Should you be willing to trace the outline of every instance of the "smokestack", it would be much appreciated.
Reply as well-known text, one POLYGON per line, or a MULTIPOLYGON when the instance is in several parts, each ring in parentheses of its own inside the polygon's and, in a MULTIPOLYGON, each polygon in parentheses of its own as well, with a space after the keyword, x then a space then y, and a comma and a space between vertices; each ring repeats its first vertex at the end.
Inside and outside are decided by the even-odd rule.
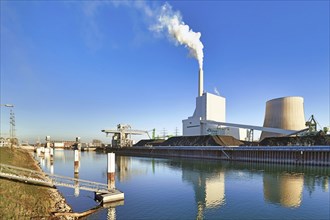
POLYGON ((199 75, 198 86, 198 96, 202 96, 203 92, 203 71, 200 67, 199 71, 199 75))

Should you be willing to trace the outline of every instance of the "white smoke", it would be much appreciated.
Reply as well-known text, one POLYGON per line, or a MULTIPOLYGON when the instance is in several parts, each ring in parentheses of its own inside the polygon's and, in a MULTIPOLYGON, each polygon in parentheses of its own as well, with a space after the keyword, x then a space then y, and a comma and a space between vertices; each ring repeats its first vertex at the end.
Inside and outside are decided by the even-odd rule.
POLYGON ((203 49, 204 47, 200 39, 202 33, 192 31, 189 26, 184 23, 181 16, 180 12, 174 12, 170 4, 166 3, 161 7, 158 17, 157 15, 157 24, 151 27, 151 29, 157 32, 167 31, 170 37, 174 39, 177 43, 185 45, 189 50, 190 55, 197 59, 200 69, 203 69, 203 56, 204 58, 203 49))
POLYGON ((220 94, 217 88, 215 86, 214 89, 214 93, 219 96, 220 96, 220 94))
POLYGON ((171 39, 173 39, 175 43, 183 45, 189 49, 189 55, 197 59, 199 66, 202 71, 203 68, 203 56, 204 58, 203 49, 204 47, 200 39, 202 33, 192 31, 189 26, 182 21, 182 17, 179 11, 173 11, 172 7, 169 3, 165 3, 164 5, 160 7, 155 4, 147 4, 152 1, 147 1, 141 0, 137 1, 125 0, 121 0, 117 1, 111 1, 116 7, 121 6, 131 7, 135 8, 140 11, 144 15, 147 22, 151 24, 149 29, 157 33, 167 32, 171 39))

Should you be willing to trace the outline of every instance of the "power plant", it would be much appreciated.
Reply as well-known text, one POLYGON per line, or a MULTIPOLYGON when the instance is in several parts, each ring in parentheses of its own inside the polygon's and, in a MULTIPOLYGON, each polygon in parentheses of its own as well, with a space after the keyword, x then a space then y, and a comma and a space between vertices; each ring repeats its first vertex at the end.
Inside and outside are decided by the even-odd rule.
POLYGON ((253 138, 253 131, 258 130, 262 131, 260 139, 261 140, 267 137, 273 137, 289 135, 296 133, 306 128, 305 121, 303 101, 303 97, 294 97, 296 96, 278 98, 270 100, 266 103, 266 111, 264 119, 264 126, 260 126, 226 123, 226 101, 225 97, 209 93, 203 91, 203 71, 200 67, 199 71, 198 84, 198 95, 196 99, 196 107, 192 117, 182 120, 183 132, 183 136, 221 135, 232 136, 239 140, 249 141, 253 138), (252 133, 252 138, 250 136, 252 133))
MULTIPOLYGON (((264 122, 263 127, 270 127, 283 129, 290 130, 301 130, 306 128, 305 121, 304 107, 303 105, 304 101, 303 97, 298 97, 293 96, 287 97, 278 98, 267 101, 264 122)), ((267 132, 263 131, 260 138, 261 140, 268 137, 284 136, 277 133, 267 132)))
POLYGON ((204 92, 203 87, 203 71, 200 67, 198 77, 198 95, 196 99, 196 105, 195 110, 192 116, 182 121, 183 131, 183 136, 190 136, 213 135, 223 135, 232 136, 240 140, 247 140, 247 136, 248 132, 245 128, 235 127, 224 127, 223 125, 219 125, 218 122, 225 123, 226 121, 226 99, 222 96, 204 92))
MULTIPOLYGON (((304 132, 308 130, 316 130, 316 122, 313 117, 311 121, 305 123, 304 109, 303 105, 304 101, 302 97, 292 96, 273 99, 266 102, 266 108, 263 126, 230 123, 226 122, 226 98, 219 95, 212 94, 204 91, 203 86, 203 70, 199 67, 198 76, 198 90, 196 100, 196 106, 193 115, 182 121, 183 133, 181 139, 176 138, 170 141, 151 139, 149 135, 150 140, 142 140, 136 144, 146 146, 158 146, 162 144, 183 144, 193 145, 199 141, 193 136, 218 136, 231 136, 241 141, 254 141, 254 130, 262 131, 260 138, 261 141, 268 137, 273 137, 288 136, 304 132), (187 143, 187 139, 195 141, 194 143, 187 143)), ((111 147, 129 147, 133 145, 132 135, 137 135, 148 134, 148 132, 141 130, 132 130, 130 126, 119 124, 116 129, 101 131, 107 134, 113 134, 111 147)), ((232 141, 226 140, 233 144, 237 144, 232 141)), ((222 139, 221 145, 225 144, 222 139)), ((306 144, 310 140, 305 140, 306 144)), ((207 142, 211 140, 204 139, 207 142)))

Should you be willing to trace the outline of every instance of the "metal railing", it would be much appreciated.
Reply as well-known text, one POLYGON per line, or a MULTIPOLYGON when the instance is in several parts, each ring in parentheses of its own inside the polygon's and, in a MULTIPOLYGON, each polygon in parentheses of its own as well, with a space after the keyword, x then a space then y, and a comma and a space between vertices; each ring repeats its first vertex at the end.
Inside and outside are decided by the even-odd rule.
POLYGON ((0 163, 0 177, 18 180, 34 184, 39 184, 49 186, 62 186, 72 188, 78 188, 82 190, 97 192, 102 193, 109 193, 108 186, 107 184, 96 182, 74 178, 53 174, 45 173, 40 171, 32 170, 0 163))

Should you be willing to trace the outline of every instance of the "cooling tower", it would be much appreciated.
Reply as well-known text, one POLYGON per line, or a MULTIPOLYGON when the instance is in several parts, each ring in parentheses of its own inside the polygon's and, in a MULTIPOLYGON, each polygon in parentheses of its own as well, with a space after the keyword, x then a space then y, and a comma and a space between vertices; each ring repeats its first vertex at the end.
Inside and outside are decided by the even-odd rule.
MULTIPOLYGON (((305 128, 305 121, 303 101, 303 97, 297 97, 291 96, 293 97, 285 97, 274 99, 267 101, 264 122, 263 126, 266 127, 278 128, 290 130, 301 130, 305 128)), ((281 134, 268 132, 262 132, 260 139, 261 140, 267 137, 283 136, 281 134)))

